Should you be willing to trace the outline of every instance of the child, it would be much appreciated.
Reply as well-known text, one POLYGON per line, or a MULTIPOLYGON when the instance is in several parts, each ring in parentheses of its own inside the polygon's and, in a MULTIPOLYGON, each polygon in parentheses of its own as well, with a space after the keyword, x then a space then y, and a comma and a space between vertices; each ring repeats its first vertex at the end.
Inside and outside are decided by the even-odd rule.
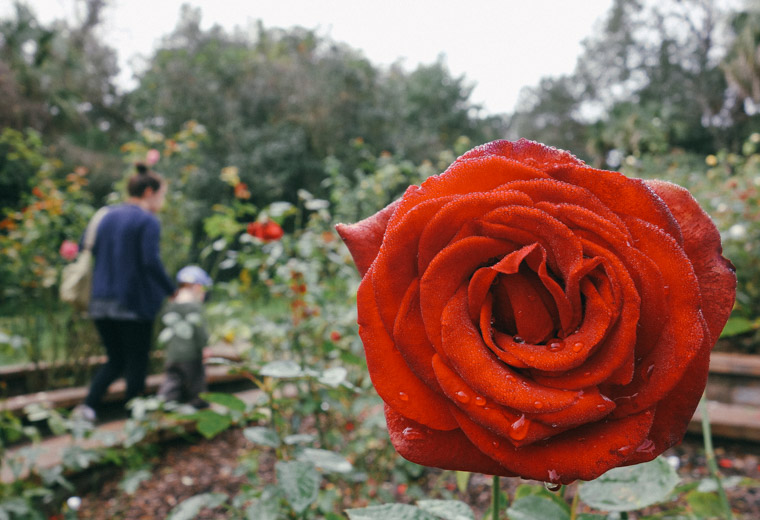
POLYGON ((159 336, 159 341, 165 344, 165 363, 166 379, 159 389, 158 395, 168 401, 186 402, 197 408, 206 408, 209 404, 200 398, 199 394, 207 390, 203 360, 208 351, 206 346, 209 338, 206 321, 203 315, 202 303, 205 298, 207 288, 212 285, 211 277, 200 267, 190 265, 183 268, 177 274, 177 282, 179 286, 175 296, 167 305, 161 319, 164 327, 159 336))

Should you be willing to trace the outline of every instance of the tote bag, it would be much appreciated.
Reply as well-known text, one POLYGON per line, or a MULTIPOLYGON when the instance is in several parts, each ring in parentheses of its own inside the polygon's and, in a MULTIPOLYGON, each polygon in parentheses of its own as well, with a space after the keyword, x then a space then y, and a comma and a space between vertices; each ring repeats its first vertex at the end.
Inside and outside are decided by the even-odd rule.
POLYGON ((92 248, 94 244, 98 225, 107 212, 108 207, 103 207, 96 212, 87 226, 82 250, 75 261, 63 268, 59 294, 61 300, 71 304, 78 310, 86 310, 90 300, 93 270, 93 261, 92 248))

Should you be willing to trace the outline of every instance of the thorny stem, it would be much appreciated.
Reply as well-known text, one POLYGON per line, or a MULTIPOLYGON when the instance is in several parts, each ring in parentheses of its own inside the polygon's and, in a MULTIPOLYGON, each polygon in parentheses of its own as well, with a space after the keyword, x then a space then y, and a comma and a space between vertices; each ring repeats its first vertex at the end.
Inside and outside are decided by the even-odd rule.
POLYGON ((500 498, 500 477, 494 474, 492 482, 492 520, 499 520, 500 498))
POLYGON ((704 393, 699 404, 701 415, 702 429, 705 451, 707 465, 712 477, 715 481, 717 485, 717 489, 724 515, 725 520, 733 520, 733 516, 727 496, 721 482, 712 441, 711 429, 707 406, 707 402, 704 393))

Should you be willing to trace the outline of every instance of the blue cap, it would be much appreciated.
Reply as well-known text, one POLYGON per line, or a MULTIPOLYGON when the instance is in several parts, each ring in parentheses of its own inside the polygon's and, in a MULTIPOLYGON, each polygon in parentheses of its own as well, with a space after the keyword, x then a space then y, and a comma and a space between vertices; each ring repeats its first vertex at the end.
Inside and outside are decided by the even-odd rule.
POLYGON ((183 283, 190 284, 199 284, 207 287, 212 285, 212 281, 209 275, 201 268, 195 265, 192 265, 181 268, 176 277, 178 283, 183 284, 183 283))

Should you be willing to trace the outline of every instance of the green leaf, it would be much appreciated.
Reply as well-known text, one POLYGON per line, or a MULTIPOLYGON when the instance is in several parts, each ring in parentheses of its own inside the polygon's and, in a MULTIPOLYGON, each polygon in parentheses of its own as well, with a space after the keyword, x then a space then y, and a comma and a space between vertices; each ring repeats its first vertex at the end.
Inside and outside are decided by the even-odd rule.
POLYGON ((331 367, 326 370, 318 377, 318 381, 321 383, 331 387, 336 388, 346 380, 347 370, 343 367, 331 367))
POLYGON ((281 519, 279 502, 276 500, 269 500, 259 499, 246 508, 245 512, 246 516, 246 520, 277 520, 281 519))
POLYGON ((417 507, 404 504, 384 504, 386 505, 370 506, 365 508, 353 509, 348 509, 345 511, 348 515, 350 520, 387 520, 391 519, 396 520, 438 520, 429 513, 417 507))
POLYGON ((565 501, 559 494, 548 491, 544 485, 534 485, 520 484, 515 492, 514 501, 516 501, 522 498, 530 496, 538 496, 556 503, 560 507, 567 511, 567 514, 571 513, 568 505, 565 501))
MULTIPOLYGON (((715 479, 711 478, 705 478, 699 482, 697 489, 700 492, 714 492, 718 490, 718 485, 715 479)), ((721 479, 721 486, 725 489, 733 488, 741 484, 743 477, 739 476, 731 476, 721 479)))
POLYGON ((722 518, 723 514, 723 508, 719 497, 716 493, 693 491, 686 495, 686 499, 693 512, 700 517, 707 518, 722 518))
POLYGON ((419 508, 432 514, 444 520, 475 520, 474 514, 470 507, 465 503, 457 500, 421 500, 416 503, 419 508))
POLYGON ((300 461, 277 461, 275 468, 278 482, 292 508, 296 513, 301 514, 312 504, 317 500, 321 477, 312 464, 300 461))
POLYGON ((203 410, 193 415, 197 418, 197 430, 208 439, 212 438, 228 428, 231 424, 231 420, 229 417, 210 410, 203 410))
POLYGON ((166 520, 192 520, 199 514, 202 509, 207 508, 212 509, 217 507, 227 501, 228 497, 225 493, 203 493, 189 498, 177 505, 170 513, 166 520))
POLYGON ((665 501, 680 480, 674 469, 663 458, 659 457, 653 461, 628 467, 614 468, 593 481, 583 484, 580 489, 580 498, 589 505, 595 508, 606 511, 633 511, 654 504, 665 501))
POLYGON ((289 435, 284 438, 283 442, 288 445, 300 444, 304 444, 313 442, 316 438, 316 436, 311 434, 292 434, 294 435, 289 435))
POLYGON ((203 393, 201 397, 207 401, 221 405, 231 410, 243 412, 246 410, 246 403, 234 395, 226 393, 206 393, 203 393))
POLYGON ((538 495, 532 495, 519 499, 512 503, 507 512, 510 520, 544 520, 548 519, 557 520, 564 520, 570 518, 569 512, 549 498, 538 495))
POLYGON ((243 430, 243 434, 246 439, 253 443, 274 448, 278 448, 280 444, 280 440, 279 437, 275 431, 271 429, 263 427, 248 427, 243 430))
POLYGON ((345 473, 349 473, 353 470, 353 466, 346 458, 339 454, 323 449, 305 448, 297 455, 297 460, 312 463, 316 468, 325 472, 345 473))
POLYGON ((259 374, 261 376, 279 378, 293 378, 301 376, 302 372, 300 367, 296 362, 287 360, 279 360, 277 361, 273 361, 265 365, 260 369, 259 374))
POLYGON ((131 495, 135 493, 141 483, 151 478, 153 473, 147 469, 139 469, 137 470, 129 471, 124 477, 119 484, 119 488, 127 494, 131 495))
POLYGON ((743 334, 757 329, 758 327, 756 322, 743 317, 731 317, 726 323, 720 335, 721 338, 743 334))

